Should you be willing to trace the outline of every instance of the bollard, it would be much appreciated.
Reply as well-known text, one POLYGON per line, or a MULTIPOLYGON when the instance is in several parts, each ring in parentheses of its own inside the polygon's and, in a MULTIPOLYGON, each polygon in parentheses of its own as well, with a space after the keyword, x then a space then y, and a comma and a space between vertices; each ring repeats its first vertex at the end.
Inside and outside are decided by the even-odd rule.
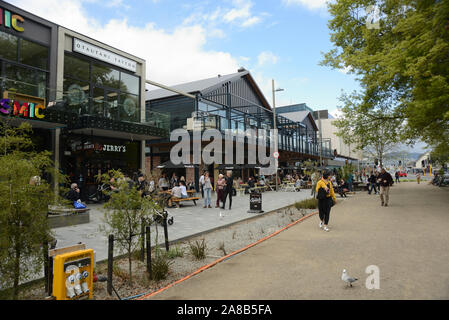
POLYGON ((149 279, 152 280, 152 275, 151 256, 151 237, 150 226, 146 226, 146 241, 147 259, 147 271, 149 274, 149 279))
POLYGON ((108 242, 108 268, 107 287, 107 291, 109 295, 112 295, 112 290, 113 270, 113 255, 114 239, 114 235, 109 235, 108 242))
POLYGON ((167 220, 168 214, 165 210, 164 212, 163 219, 164 234, 165 240, 165 244, 166 250, 168 253, 169 249, 168 232, 167 220))
POLYGON ((43 246, 44 266, 45 287, 45 293, 46 291, 49 296, 51 294, 49 286, 50 281, 49 266, 48 244, 48 241, 44 241, 43 246))
POLYGON ((145 225, 143 217, 141 220, 141 261, 144 262, 145 260, 145 225))

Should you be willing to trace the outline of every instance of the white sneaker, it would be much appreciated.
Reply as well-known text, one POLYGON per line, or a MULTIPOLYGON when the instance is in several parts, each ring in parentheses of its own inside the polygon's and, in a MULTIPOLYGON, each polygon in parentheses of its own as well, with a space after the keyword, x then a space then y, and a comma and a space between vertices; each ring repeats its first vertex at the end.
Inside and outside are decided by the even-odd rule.
POLYGON ((326 228, 325 226, 323 230, 327 232, 331 231, 330 230, 326 225, 326 228))
POLYGON ((319 227, 320 225, 320 229, 324 228, 323 227, 323 222, 321 220, 319 227))

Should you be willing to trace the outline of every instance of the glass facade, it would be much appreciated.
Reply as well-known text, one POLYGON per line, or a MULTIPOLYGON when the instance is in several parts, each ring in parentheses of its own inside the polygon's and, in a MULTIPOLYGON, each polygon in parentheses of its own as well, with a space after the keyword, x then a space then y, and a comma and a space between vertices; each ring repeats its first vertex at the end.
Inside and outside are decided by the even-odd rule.
POLYGON ((26 95, 47 99, 49 55, 49 51, 48 47, 27 40, 4 32, 0 32, 0 44, 1 86, 2 95, 5 90, 26 95))
POLYGON ((64 100, 69 109, 81 115, 85 114, 107 118, 119 121, 140 122, 140 77, 135 76, 113 67, 94 60, 68 53, 65 53, 64 60, 64 100))

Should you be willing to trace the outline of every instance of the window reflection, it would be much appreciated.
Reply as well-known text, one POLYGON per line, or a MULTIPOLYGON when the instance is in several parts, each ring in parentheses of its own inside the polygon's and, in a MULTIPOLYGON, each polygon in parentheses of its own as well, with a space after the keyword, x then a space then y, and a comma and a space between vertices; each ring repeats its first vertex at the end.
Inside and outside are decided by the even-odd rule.
POLYGON ((89 62, 73 56, 69 55, 66 54, 64 58, 64 71, 65 75, 70 75, 75 77, 79 79, 89 80, 90 79, 89 68, 89 62))
POLYGON ((138 95, 140 90, 139 89, 139 78, 135 76, 122 72, 121 73, 121 80, 120 87, 121 91, 124 91, 133 94, 138 95))
POLYGON ((24 39, 21 39, 20 44, 20 62, 28 65, 47 70, 48 68, 48 48, 39 44, 28 41, 24 39))
POLYGON ((5 81, 5 89, 9 91, 14 91, 19 93, 33 96, 42 98, 46 98, 47 76, 45 72, 37 71, 22 67, 9 64, 5 64, 5 75, 8 80, 5 81))
POLYGON ((103 65, 96 64, 94 63, 92 67, 92 80, 97 84, 113 88, 119 88, 119 71, 108 67, 103 65))
POLYGON ((2 32, 0 32, 0 57, 6 59, 14 61, 17 61, 18 38, 12 35, 2 32))

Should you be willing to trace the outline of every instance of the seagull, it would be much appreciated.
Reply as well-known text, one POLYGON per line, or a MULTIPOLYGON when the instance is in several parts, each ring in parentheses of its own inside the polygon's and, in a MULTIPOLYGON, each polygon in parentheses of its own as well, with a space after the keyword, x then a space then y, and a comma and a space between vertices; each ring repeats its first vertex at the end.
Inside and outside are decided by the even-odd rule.
POLYGON ((358 280, 357 278, 351 277, 347 274, 346 269, 344 269, 341 277, 342 280, 350 284, 351 288, 352 287, 352 283, 358 280))
POLYGON ((221 220, 222 219, 224 218, 224 215, 221 211, 219 216, 221 220))

